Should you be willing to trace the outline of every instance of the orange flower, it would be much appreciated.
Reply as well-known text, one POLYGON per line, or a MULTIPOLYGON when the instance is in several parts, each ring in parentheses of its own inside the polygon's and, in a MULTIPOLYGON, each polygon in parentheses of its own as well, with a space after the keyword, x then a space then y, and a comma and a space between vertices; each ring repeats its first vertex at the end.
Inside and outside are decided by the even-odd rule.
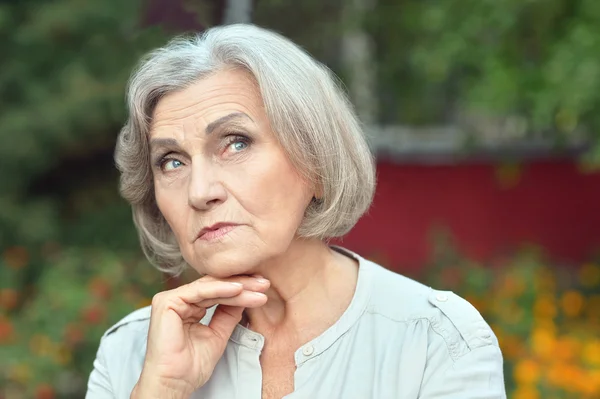
POLYGON ((65 328, 63 335, 66 342, 70 346, 75 346, 82 342, 84 337, 84 332, 82 326, 74 323, 69 323, 65 328))
POLYGON ((511 397, 513 399, 539 399, 540 395, 538 391, 534 386, 530 386, 526 385, 527 386, 521 386, 516 389, 511 397))
POLYGON ((516 359, 523 355, 523 345, 520 339, 514 336, 506 336, 503 340, 501 344, 502 351, 506 359, 516 359))
POLYGON ((501 287, 501 291, 509 297, 519 296, 525 291, 526 287, 524 282, 521 278, 508 274, 506 274, 503 279, 501 287))
POLYGON ((525 359, 518 362, 515 367, 514 372, 514 377, 517 382, 521 384, 532 384, 538 381, 540 374, 540 367, 538 363, 531 359, 525 359))
POLYGON ((556 307, 554 301, 552 297, 548 295, 541 295, 536 301, 534 305, 534 314, 536 317, 547 318, 554 318, 556 314, 556 307))
POLYGON ((40 384, 36 389, 35 398, 38 399, 54 399, 55 397, 55 391, 53 387, 48 384, 40 384))
POLYGON ((554 352, 555 356, 559 359, 565 361, 569 361, 575 358, 579 354, 581 344, 572 338, 568 337, 564 337, 556 341, 554 352))
POLYGON ((563 364, 558 364, 555 370, 556 375, 554 376, 555 382, 557 382, 556 386, 558 386, 570 392, 581 391, 581 386, 587 383, 585 375, 582 370, 572 364, 562 363, 563 364))
POLYGON ((87 308, 83 310, 82 314, 83 318, 87 323, 92 324, 98 324, 102 322, 106 319, 107 314, 106 313, 106 309, 100 305, 96 304, 87 308))
POLYGON ((13 309, 17 306, 18 302, 18 292, 15 290, 10 288, 0 289, 0 307, 8 311, 13 309))
POLYGON ((7 343, 12 340, 14 333, 14 328, 11 322, 7 319, 3 318, 0 315, 0 345, 6 343, 7 343))
POLYGON ((111 287, 109 283, 104 279, 100 277, 96 277, 89 282, 88 288, 91 293, 95 297, 99 299, 106 300, 110 298, 111 294, 111 287))
POLYGON ((590 387, 592 393, 599 393, 600 395, 600 369, 596 369, 588 372, 588 379, 590 387))
POLYGON ((535 320, 534 318, 535 328, 536 330, 541 329, 546 330, 546 331, 554 336, 557 334, 557 329, 556 324, 555 324, 553 319, 537 318, 535 320))
POLYGON ((546 378, 550 385, 557 387, 563 386, 564 378, 564 367, 562 363, 553 363, 549 365, 546 374, 546 378))
POLYGON ((583 308, 584 303, 584 299, 581 293, 573 290, 569 290, 571 291, 567 291, 562 295, 561 302, 562 309, 564 314, 570 317, 574 317, 578 316, 581 312, 583 308))
POLYGON ((548 359, 552 358, 556 341, 553 332, 546 329, 538 328, 533 331, 531 335, 531 343, 533 352, 539 356, 543 359, 548 359))
POLYGON ((24 247, 16 246, 7 249, 3 254, 3 258, 5 263, 10 267, 16 270, 21 268, 27 265, 29 261, 29 255, 27 251, 24 247))

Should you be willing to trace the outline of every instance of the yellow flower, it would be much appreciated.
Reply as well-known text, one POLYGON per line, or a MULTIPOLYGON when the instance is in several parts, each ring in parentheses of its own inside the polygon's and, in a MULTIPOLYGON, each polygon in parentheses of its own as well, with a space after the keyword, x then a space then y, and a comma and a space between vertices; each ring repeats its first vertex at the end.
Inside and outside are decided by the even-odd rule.
POLYGON ((554 318, 556 314, 556 308, 554 300, 555 299, 548 295, 540 295, 534 304, 534 316, 542 318, 554 318))
POLYGON ((554 333, 544 328, 536 328, 533 332, 531 336, 531 340, 532 348, 534 353, 539 356, 543 359, 549 359, 553 357, 556 344, 554 333))
POLYGON ((577 291, 573 290, 569 290, 562 295, 561 302, 562 309, 564 314, 570 317, 574 317, 578 316, 581 312, 583 308, 584 303, 584 299, 581 293, 577 291))
POLYGON ((587 263, 582 266, 579 271, 579 279, 582 285, 586 287, 594 287, 600 285, 600 266, 592 263, 587 263))
POLYGON ((582 354, 583 360, 591 365, 600 366, 600 340, 593 340, 586 344, 583 349, 582 354))
POLYGON ((62 366, 66 366, 70 363, 72 359, 72 355, 68 348, 63 345, 59 345, 56 349, 53 357, 56 363, 62 366))
POLYGON ((29 343, 30 350, 34 355, 39 356, 47 356, 52 354, 55 348, 54 345, 48 336, 40 334, 35 334, 31 339, 29 343))
POLYGON ((31 377, 31 370, 29 366, 23 363, 16 365, 9 369, 9 373, 8 375, 9 379, 15 382, 19 383, 23 385, 27 384, 31 377))
POLYGON ((515 367, 514 372, 514 377, 517 382, 521 384, 531 384, 535 383, 539 379, 540 373, 540 367, 538 363, 531 359, 526 359, 518 362, 515 367))
POLYGON ((520 386, 514 391, 512 396, 511 397, 511 398, 516 399, 539 399, 540 395, 537 389, 533 386, 529 386, 525 385, 527 386, 520 386))

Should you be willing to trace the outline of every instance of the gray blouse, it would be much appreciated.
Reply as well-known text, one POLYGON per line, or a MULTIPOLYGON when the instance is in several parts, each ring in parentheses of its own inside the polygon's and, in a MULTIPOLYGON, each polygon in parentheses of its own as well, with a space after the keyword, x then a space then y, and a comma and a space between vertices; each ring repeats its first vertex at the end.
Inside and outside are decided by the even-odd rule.
MULTIPOLYGON (((503 360, 495 335, 476 309, 463 299, 451 292, 434 290, 410 279, 394 273, 347 250, 342 250, 359 261, 358 281, 353 298, 348 308, 334 325, 295 352, 294 392, 284 397, 288 399, 376 398, 427 399, 506 399, 503 376, 503 360)), ((128 398, 141 373, 145 354, 151 308, 147 307, 133 312, 106 331, 102 339, 88 384, 87 399, 128 398)), ((259 357, 264 344, 264 337, 238 324, 230 339, 223 356, 217 364, 209 381, 192 395, 192 399, 261 399, 262 376, 259 357)), ((212 315, 209 311, 202 322, 207 323, 212 315)))

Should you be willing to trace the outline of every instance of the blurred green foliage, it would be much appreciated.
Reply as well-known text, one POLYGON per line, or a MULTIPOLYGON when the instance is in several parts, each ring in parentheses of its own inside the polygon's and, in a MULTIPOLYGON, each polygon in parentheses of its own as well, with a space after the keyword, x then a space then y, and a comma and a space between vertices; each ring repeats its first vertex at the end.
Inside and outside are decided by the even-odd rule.
MULTIPOLYGON (((387 122, 428 123, 445 120, 452 122, 464 114, 486 116, 492 121, 511 122, 524 137, 533 135, 549 138, 560 144, 577 132, 592 141, 598 141, 600 125, 600 3, 593 0, 402 0, 379 0, 367 20, 367 26, 376 43, 380 90, 383 102, 381 119, 387 122)), ((588 154, 590 161, 600 162, 600 146, 588 154)))
MULTIPOLYGON (((125 119, 124 94, 127 77, 140 56, 178 32, 170 20, 169 29, 143 24, 149 4, 142 1, 21 0, 0 2, 0 210, 0 388, 10 389, 13 398, 80 397, 100 335, 112 322, 144 303, 165 284, 140 256, 128 206, 117 195, 117 174, 111 157, 116 136, 125 119)), ((381 123, 440 124, 461 122, 465 115, 482 115, 493 122, 517 124, 525 139, 530 134, 549 138, 559 146, 576 134, 597 143, 600 127, 600 50, 600 3, 590 0, 377 0, 357 15, 372 40, 381 123)), ((342 17, 343 9, 354 3, 341 0, 308 0, 301 2, 281 0, 257 0, 254 16, 257 23, 283 32, 345 77, 345 67, 340 60, 340 39, 354 23, 342 17)), ((223 2, 181 0, 181 8, 195 13, 202 26, 215 25, 223 2)), ((467 286, 486 286, 489 276, 480 269, 472 269, 467 286)), ((600 145, 585 156, 600 165, 600 145)))
POLYGON ((0 4, 0 33, 3 38, 3 50, 0 54, 0 185, 0 242, 4 247, 15 243, 39 245, 49 238, 64 241, 69 219, 82 216, 91 208, 102 208, 96 204, 84 204, 97 199, 104 206, 116 192, 115 175, 109 158, 93 158, 99 153, 110 154, 116 135, 125 118, 124 89, 130 70, 144 52, 164 41, 164 36, 155 29, 140 29, 141 2, 111 0, 96 2, 66 0, 49 2, 35 1, 4 2, 0 4), (103 180, 109 184, 109 194, 97 184, 103 180), (75 192, 86 193, 83 202, 75 192))

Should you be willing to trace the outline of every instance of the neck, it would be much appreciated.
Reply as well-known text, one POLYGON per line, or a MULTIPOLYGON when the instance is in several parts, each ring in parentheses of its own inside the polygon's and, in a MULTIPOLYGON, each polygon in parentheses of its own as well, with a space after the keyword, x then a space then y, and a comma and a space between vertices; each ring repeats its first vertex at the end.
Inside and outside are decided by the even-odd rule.
POLYGON ((320 240, 306 240, 296 239, 285 254, 262 265, 255 272, 270 280, 271 286, 267 292, 268 300, 264 307, 246 310, 247 319, 253 330, 269 336, 278 335, 278 332, 306 330, 307 325, 323 330, 334 323, 348 306, 354 293, 358 272, 355 261, 333 250, 320 240))

